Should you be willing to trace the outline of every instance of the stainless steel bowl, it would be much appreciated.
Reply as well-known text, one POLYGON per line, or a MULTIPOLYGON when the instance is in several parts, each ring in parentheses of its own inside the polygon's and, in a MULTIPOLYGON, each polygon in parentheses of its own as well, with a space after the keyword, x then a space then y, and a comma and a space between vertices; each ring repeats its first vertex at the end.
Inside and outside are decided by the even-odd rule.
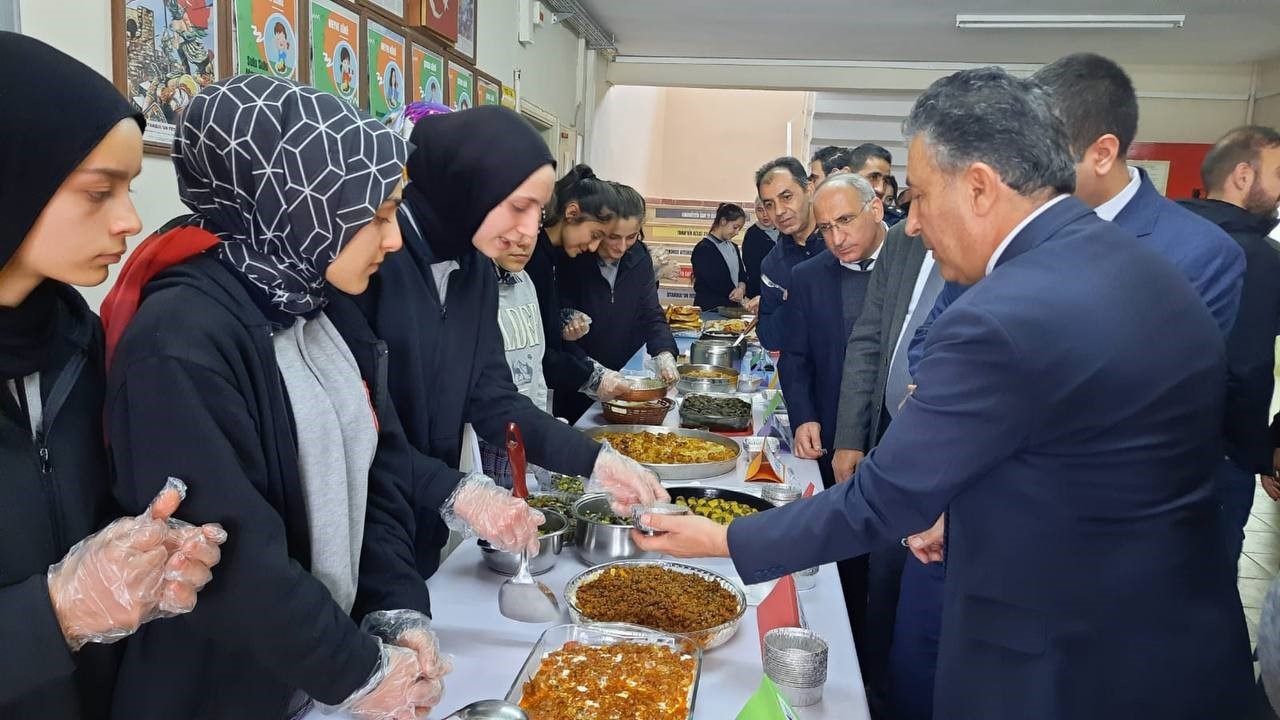
POLYGON ((650 463, 640 463, 645 467, 651 470, 662 480, 688 480, 712 478, 735 470, 741 449, 737 442, 716 434, 700 430, 655 426, 633 425, 614 425, 594 428, 584 431, 587 436, 600 442, 606 433, 629 433, 648 432, 658 434, 668 433, 710 441, 731 450, 734 454, 728 459, 714 462, 678 464, 650 463))
POLYGON ((703 364, 684 364, 677 367, 680 377, 677 384, 678 391, 685 393, 705 393, 710 392, 731 393, 737 389, 739 373, 737 371, 717 365, 703 364), (685 374, 695 370, 714 371, 721 376, 713 378, 689 377, 685 374))
POLYGON ((594 566, 619 560, 657 557, 657 553, 650 553, 639 549, 631 538, 631 524, 607 524, 583 516, 584 512, 612 515, 608 496, 601 494, 585 495, 573 505, 573 513, 576 524, 575 543, 578 556, 587 565, 594 566))
MULTIPOLYGON (((539 537, 539 553, 530 559, 529 564, 530 573, 534 575, 545 573, 553 568, 563 548, 566 537, 569 531, 569 522, 565 516, 553 510, 542 509, 546 522, 540 527, 547 531, 539 537)), ((493 571, 503 575, 511 576, 516 573, 520 558, 519 554, 506 552, 495 549, 482 539, 477 541, 482 553, 483 562, 493 571)))
POLYGON ((582 572, 569 581, 564 590, 564 597, 568 606, 571 620, 576 623, 597 621, 582 613, 577 603, 577 592, 579 587, 613 568, 620 568, 644 566, 656 566, 673 571, 688 573, 720 584, 737 598, 738 610, 734 618, 723 624, 703 630, 681 633, 681 637, 687 637, 704 650, 709 650, 724 644, 736 633, 747 608, 746 596, 741 587, 724 576, 698 567, 668 561, 630 560, 609 563, 582 572))
POLYGON ((695 364, 712 365, 735 370, 745 354, 746 347, 744 344, 733 345, 736 336, 728 337, 719 337, 728 333, 721 333, 714 335, 705 332, 700 338, 692 343, 689 353, 690 363, 695 364))

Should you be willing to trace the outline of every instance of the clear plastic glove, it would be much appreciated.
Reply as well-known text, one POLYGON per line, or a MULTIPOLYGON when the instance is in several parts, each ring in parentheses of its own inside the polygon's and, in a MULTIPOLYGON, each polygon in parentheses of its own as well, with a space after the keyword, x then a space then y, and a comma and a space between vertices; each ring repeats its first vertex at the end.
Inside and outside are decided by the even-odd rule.
POLYGON ((562 339, 566 341, 574 341, 588 334, 592 320, 588 315, 577 310, 573 310, 565 313, 563 317, 562 332, 562 339))
POLYGON ((443 677, 453 670, 452 658, 440 653, 438 638, 430 628, 430 619, 422 613, 411 610, 375 611, 366 616, 361 624, 362 630, 388 643, 409 649, 416 652, 421 672, 428 684, 428 711, 437 704, 443 693, 443 677))
POLYGON ((679 379, 679 374, 674 356, 669 352, 660 352, 654 359, 658 377, 668 385, 674 385, 679 379))
POLYGON ((591 476, 585 488, 586 493, 603 492, 608 494, 613 512, 624 517, 630 516, 634 505, 650 505, 657 501, 668 502, 671 498, 653 473, 632 459, 619 453, 606 441, 597 457, 591 476))
POLYGON ((632 388, 627 378, 617 371, 607 370, 602 374, 596 393, 599 400, 606 401, 616 399, 632 388))
POLYGON ((746 288, 745 283, 740 282, 730 294, 728 297, 731 302, 737 303, 741 303, 745 296, 746 288))
POLYGON ((379 663, 367 682, 338 707, 336 711, 345 711, 358 720, 414 720, 425 715, 434 705, 431 696, 431 685, 423 674, 417 655, 413 650, 379 641, 381 655, 379 663))
POLYGON ((491 478, 476 472, 464 478, 441 509, 441 514, 450 528, 468 537, 479 536, 501 551, 516 553, 527 547, 531 557, 538 553, 538 528, 546 520, 542 513, 532 508, 524 501, 514 497, 509 490, 497 486, 491 478))
POLYGON ((742 304, 746 311, 753 314, 758 313, 760 302, 760 296, 747 298, 742 304))
POLYGON ((198 527, 170 519, 185 496, 186 485, 171 477, 145 513, 137 517, 120 519, 76 544, 61 561, 48 568, 47 581, 52 606, 69 646, 76 651, 88 642, 110 643, 132 634, 145 622, 190 611, 195 605, 195 593, 211 579, 210 568, 220 560, 219 546, 227 535, 217 524, 198 527))

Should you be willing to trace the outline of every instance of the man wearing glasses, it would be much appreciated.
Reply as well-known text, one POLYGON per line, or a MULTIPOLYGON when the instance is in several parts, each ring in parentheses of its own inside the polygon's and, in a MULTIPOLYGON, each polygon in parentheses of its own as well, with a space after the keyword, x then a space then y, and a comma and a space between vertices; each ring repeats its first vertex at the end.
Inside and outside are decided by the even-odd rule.
MULTIPOLYGON (((779 364, 779 375, 795 435, 793 452, 797 457, 817 460, 825 487, 836 484, 831 462, 847 338, 862 311, 868 285, 887 233, 882 204, 867 180, 856 174, 840 173, 829 176, 814 193, 813 208, 817 228, 828 250, 795 266, 788 304, 795 304, 779 364)), ((867 556, 863 556, 838 563, 855 642, 860 641, 865 629, 867 583, 867 556)))
POLYGON ((796 312, 783 345, 779 371, 795 435, 795 456, 818 460, 826 487, 835 484, 828 449, 833 447, 839 396, 833 389, 840 387, 847 339, 862 309, 870 275, 888 230, 883 221, 883 206, 869 182, 857 174, 839 173, 828 177, 815 193, 813 207, 817 227, 829 251, 799 263, 794 270, 788 303, 795 303, 796 312))

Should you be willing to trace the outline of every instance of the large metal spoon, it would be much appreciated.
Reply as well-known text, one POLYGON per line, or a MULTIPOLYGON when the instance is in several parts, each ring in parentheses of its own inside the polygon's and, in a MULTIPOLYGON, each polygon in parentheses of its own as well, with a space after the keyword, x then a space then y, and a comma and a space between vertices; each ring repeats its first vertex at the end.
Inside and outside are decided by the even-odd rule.
POLYGON ((518 706, 499 700, 483 700, 471 704, 447 716, 444 720, 529 720, 528 715, 518 706))
MULTIPOLYGON (((504 617, 525 623, 547 623, 557 621, 562 615, 556 595, 544 584, 534 579, 529 570, 529 556, 527 548, 522 548, 517 573, 501 585, 498 599, 500 612, 504 617)), ((521 499, 527 498, 526 470, 527 466, 523 438, 516 423, 508 423, 506 446, 513 474, 513 495, 521 499)))

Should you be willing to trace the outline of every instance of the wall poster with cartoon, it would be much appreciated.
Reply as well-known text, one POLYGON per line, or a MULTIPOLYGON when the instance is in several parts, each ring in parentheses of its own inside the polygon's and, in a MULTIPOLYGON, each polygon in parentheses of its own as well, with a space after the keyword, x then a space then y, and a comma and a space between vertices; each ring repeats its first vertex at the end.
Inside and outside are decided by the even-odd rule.
POLYGON ((202 88, 221 77, 220 65, 222 49, 219 24, 222 0, 116 0, 113 6, 114 66, 116 83, 146 118, 147 126, 144 138, 148 151, 169 153, 181 111, 202 88))
POLYGON ((369 19, 366 24, 368 66, 369 110, 372 115, 380 120, 403 107, 406 96, 406 43, 404 37, 369 19))
POLYGON ((445 99, 444 93, 445 85, 445 61, 442 55, 418 44, 414 43, 411 50, 414 83, 413 84, 412 101, 426 101, 444 105, 445 99))
POLYGON ((310 38, 311 48, 310 61, 311 73, 310 84, 320 90, 339 96, 354 105, 359 105, 359 89, 361 74, 361 64, 359 34, 360 16, 328 0, 310 0, 310 38))
POLYGON ((448 67, 450 107, 455 110, 464 110, 474 107, 473 86, 473 73, 468 68, 449 60, 448 67))
POLYGON ((234 17, 236 52, 235 69, 237 73, 254 73, 295 80, 299 78, 298 0, 235 0, 234 17))

